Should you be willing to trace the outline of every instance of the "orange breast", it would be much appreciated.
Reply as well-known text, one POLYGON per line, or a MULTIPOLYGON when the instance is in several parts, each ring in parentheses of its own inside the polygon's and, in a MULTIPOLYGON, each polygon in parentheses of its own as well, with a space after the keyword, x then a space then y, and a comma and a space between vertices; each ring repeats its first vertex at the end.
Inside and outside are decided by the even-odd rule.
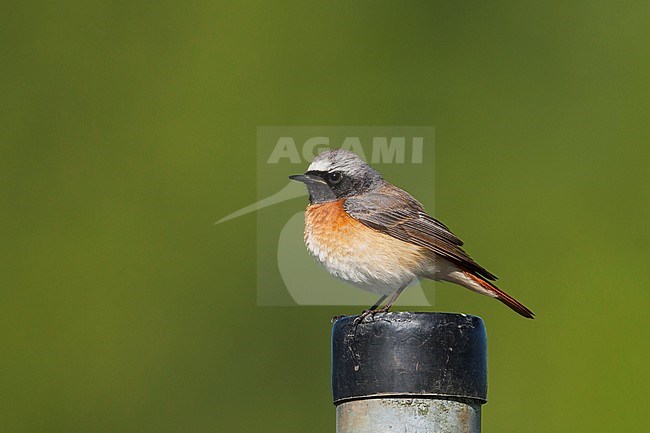
POLYGON ((350 216, 346 213, 343 207, 344 199, 336 201, 321 204, 309 205, 306 211, 306 225, 314 231, 324 235, 324 242, 336 241, 340 236, 348 236, 354 233, 354 230, 363 230, 368 228, 350 216))
POLYGON ((319 247, 338 252, 342 254, 354 251, 359 241, 363 238, 365 244, 370 240, 378 243, 374 248, 389 247, 386 243, 393 239, 383 239, 383 234, 364 225, 356 220, 346 213, 343 207, 344 199, 336 201, 308 206, 305 217, 305 241, 310 240, 317 243, 319 247))

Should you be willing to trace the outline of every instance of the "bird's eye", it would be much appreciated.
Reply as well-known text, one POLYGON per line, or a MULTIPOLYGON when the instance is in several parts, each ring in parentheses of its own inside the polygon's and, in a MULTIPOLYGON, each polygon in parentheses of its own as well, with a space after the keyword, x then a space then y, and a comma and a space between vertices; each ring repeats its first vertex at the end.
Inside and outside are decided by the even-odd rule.
POLYGON ((340 172, 333 172, 328 175, 328 177, 329 181, 333 184, 337 184, 342 180, 342 176, 340 172))

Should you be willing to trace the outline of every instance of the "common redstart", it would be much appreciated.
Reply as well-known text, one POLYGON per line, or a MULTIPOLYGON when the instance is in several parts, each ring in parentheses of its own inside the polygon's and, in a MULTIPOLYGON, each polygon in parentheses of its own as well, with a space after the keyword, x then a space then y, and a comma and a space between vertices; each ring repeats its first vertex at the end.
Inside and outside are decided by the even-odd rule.
POLYGON ((303 175, 294 175, 289 178, 305 183, 309 193, 309 202, 305 215, 304 241, 310 253, 334 276, 381 297, 363 316, 388 310, 406 287, 417 278, 448 281, 499 300, 524 317, 534 318, 533 312, 492 283, 497 277, 475 262, 461 247, 464 243, 443 224, 426 213, 421 203, 405 191, 384 180, 380 173, 364 162, 357 154, 341 149, 326 150, 316 157, 303 175), (383 308, 378 307, 388 298, 383 308))

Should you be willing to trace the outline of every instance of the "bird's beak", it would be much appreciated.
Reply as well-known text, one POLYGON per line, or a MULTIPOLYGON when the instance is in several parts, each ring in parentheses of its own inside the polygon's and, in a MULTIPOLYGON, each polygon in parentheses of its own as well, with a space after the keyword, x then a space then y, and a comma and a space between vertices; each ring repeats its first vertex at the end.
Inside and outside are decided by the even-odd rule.
POLYGON ((298 175, 293 175, 289 176, 289 179, 305 183, 306 181, 307 180, 305 175, 300 174, 298 175))
POLYGON ((320 176, 315 174, 307 173, 303 175, 293 175, 289 176, 290 179, 298 181, 309 185, 310 184, 314 184, 318 183, 322 184, 326 184, 325 180, 320 176))

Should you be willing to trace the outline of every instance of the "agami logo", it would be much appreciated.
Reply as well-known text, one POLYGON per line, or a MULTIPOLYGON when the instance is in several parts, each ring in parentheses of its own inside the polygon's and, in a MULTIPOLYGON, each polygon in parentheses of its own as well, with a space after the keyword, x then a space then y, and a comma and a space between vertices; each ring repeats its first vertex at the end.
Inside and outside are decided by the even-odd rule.
MULTIPOLYGON (((346 284, 331 276, 310 257, 303 243, 304 211, 307 204, 307 191, 304 185, 288 180, 289 175, 303 173, 316 155, 329 148, 343 148, 356 153, 397 184, 405 172, 411 180, 417 180, 416 184, 402 185, 420 197, 429 211, 433 212, 435 129, 429 126, 385 126, 375 127, 361 126, 319 127, 270 126, 257 128, 257 201, 220 219, 217 224, 256 211, 257 227, 257 305, 353 305, 370 306, 375 300, 373 295, 346 284)), ((432 296, 425 297, 419 283, 413 283, 399 299, 398 305, 431 305, 432 296)))
MULTIPOLYGON (((301 147, 302 151, 300 152, 293 136, 281 136, 278 140, 267 161, 270 164, 279 163, 281 159, 285 158, 292 163, 310 162, 323 151, 332 147, 339 147, 356 153, 364 160, 373 164, 380 163, 404 163, 407 149, 406 143, 407 137, 402 136, 394 137, 371 137, 371 144, 372 151, 370 160, 366 156, 359 136, 345 137, 339 146, 330 146, 330 137, 321 136, 311 137, 305 140, 301 147)), ((409 147, 411 154, 410 163, 422 163, 422 157, 424 137, 420 136, 413 136, 409 147)))

